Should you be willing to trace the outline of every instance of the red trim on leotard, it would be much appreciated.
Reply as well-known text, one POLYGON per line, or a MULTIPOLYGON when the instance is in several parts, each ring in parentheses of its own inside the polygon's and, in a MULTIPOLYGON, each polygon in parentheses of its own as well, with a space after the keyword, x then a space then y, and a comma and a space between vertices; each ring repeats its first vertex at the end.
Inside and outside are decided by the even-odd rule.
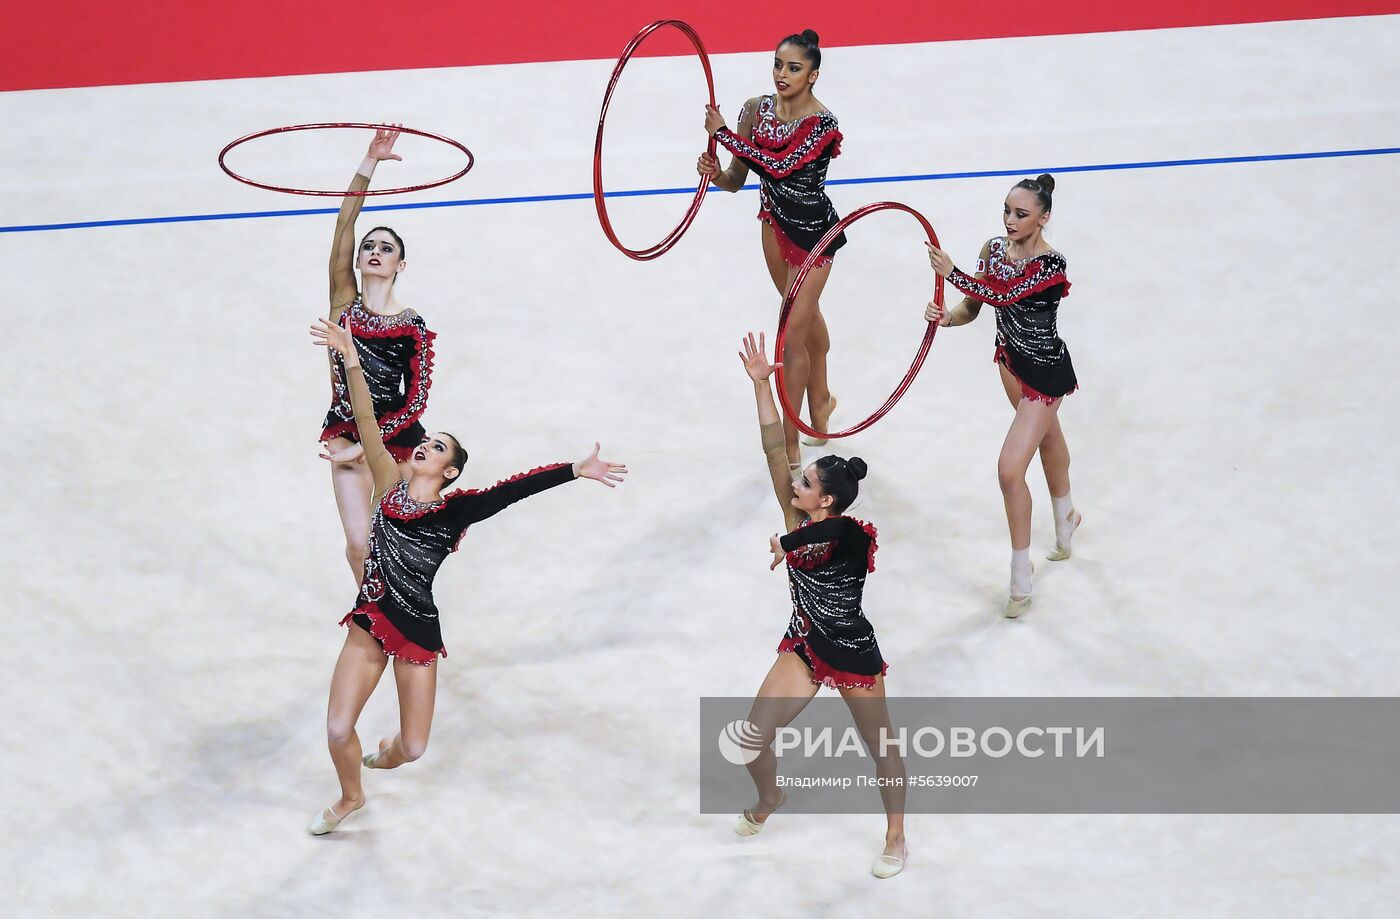
MULTIPOLYGON (((343 421, 328 427, 322 432, 321 439, 323 444, 336 437, 344 437, 354 443, 360 443, 357 427, 355 421, 343 421)), ((404 446, 385 443, 384 446, 397 463, 402 463, 409 460, 416 446, 404 446)))
MULTIPOLYGON (((772 228, 782 256, 786 263, 795 268, 801 268, 810 253, 791 240, 782 229, 769 210, 761 210, 756 217, 772 228)), ((819 256, 814 263, 813 268, 818 269, 831 265, 834 259, 830 256, 819 256)))
MULTIPOLYGON (((786 561, 791 566, 807 570, 813 569, 829 561, 834 547, 834 542, 806 544, 786 554, 786 561), (818 551, 811 552, 804 555, 804 550, 814 549, 818 546, 826 547, 818 551)), ((866 563, 868 574, 875 571, 875 554, 878 548, 878 532, 876 527, 868 522, 842 514, 833 516, 825 519, 834 519, 843 517, 850 520, 861 528, 869 538, 866 563)), ((803 527, 812 525, 810 518, 792 532, 799 532, 803 527)))
MULTIPOLYGON (((839 129, 832 127, 814 139, 812 136, 822 124, 824 115, 830 115, 828 111, 804 117, 802 124, 780 145, 770 146, 746 139, 726 127, 722 127, 713 134, 714 140, 735 155, 761 171, 769 178, 780 181, 819 158, 829 147, 832 159, 839 156, 843 137, 839 129), (814 140, 811 147, 804 153, 793 155, 810 140, 814 140)), ((831 116, 831 124, 836 119, 831 116)))
POLYGON ((357 614, 366 615, 371 621, 371 628, 369 632, 380 644, 386 655, 424 666, 432 664, 438 655, 445 658, 447 654, 444 646, 435 652, 425 649, 406 638, 379 608, 376 602, 369 602, 355 608, 340 621, 340 625, 345 626, 352 624, 353 617, 357 614))
MULTIPOLYGON (((805 646, 805 653, 811 662, 812 676, 813 683, 837 689, 848 688, 872 688, 875 684, 876 675, 856 674, 836 669, 830 666, 817 655, 810 642, 804 637, 783 638, 778 648, 778 653, 795 652, 798 646, 805 646)), ((882 662, 881 677, 888 672, 888 663, 882 662)))
MULTIPOLYGON (((405 406, 378 419, 382 438, 391 438, 422 417, 425 410, 430 388, 434 357, 433 343, 437 335, 424 326, 412 324, 408 335, 415 340, 417 351, 409 363, 409 372, 404 388, 405 406)), ((399 329, 372 330, 358 326, 354 333, 357 337, 403 337, 399 329)), ((403 447, 405 458, 414 447, 403 447)))
MULTIPOLYGON (((1042 393, 1030 386, 1015 373, 1006 356, 1006 350, 1004 346, 998 345, 994 353, 994 362, 1002 365, 1021 387, 1022 396, 1031 400, 1052 405, 1064 396, 1053 397, 1042 393)), ((1075 388, 1065 395, 1071 394, 1079 389, 1077 382, 1075 388)))

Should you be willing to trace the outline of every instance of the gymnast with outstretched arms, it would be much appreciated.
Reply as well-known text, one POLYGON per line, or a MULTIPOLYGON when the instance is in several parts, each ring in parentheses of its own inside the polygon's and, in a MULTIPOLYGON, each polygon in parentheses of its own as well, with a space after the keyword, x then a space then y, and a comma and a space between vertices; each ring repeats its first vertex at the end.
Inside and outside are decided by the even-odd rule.
POLYGON ((359 437, 373 482, 373 512, 359 589, 352 610, 340 621, 349 628, 330 685, 326 740, 342 788, 339 800, 314 818, 308 829, 315 836, 330 832, 365 803, 360 768, 393 769, 424 755, 434 710, 438 657, 447 657, 432 589, 436 573, 448 555, 456 550, 468 529, 520 500, 583 477, 613 488, 627 472, 626 467, 599 459, 597 444, 590 455, 575 463, 557 463, 522 473, 484 490, 441 491, 460 477, 468 457, 458 439, 443 432, 427 433, 403 463, 397 463, 384 444, 370 389, 350 329, 321 320, 311 329, 314 340, 340 355, 359 437), (393 738, 381 741, 376 752, 363 757, 355 723, 392 656, 399 700, 400 730, 393 738))

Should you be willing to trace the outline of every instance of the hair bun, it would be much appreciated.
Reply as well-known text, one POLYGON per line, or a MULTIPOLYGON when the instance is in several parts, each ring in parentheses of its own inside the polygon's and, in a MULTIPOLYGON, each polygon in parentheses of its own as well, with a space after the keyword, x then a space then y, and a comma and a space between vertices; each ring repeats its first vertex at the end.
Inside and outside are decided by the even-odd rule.
POLYGON ((819 36, 817 32, 811 29, 806 29, 801 33, 801 37, 813 45, 819 45, 819 36))
POLYGON ((1048 192, 1053 192, 1055 185, 1055 180, 1053 176, 1049 174, 1042 174, 1037 177, 1036 181, 1048 192))
POLYGON ((868 469, 866 462, 861 457, 851 457, 847 462, 849 468, 853 477, 856 481, 860 481, 866 477, 868 469))

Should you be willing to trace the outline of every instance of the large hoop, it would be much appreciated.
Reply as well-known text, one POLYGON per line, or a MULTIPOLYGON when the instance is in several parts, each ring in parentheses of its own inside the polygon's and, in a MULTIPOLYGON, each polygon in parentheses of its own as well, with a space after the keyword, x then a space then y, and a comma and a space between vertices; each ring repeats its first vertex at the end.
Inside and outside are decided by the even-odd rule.
POLYGON ((364 197, 408 193, 441 186, 464 176, 474 166, 474 157, 464 145, 447 137, 416 129, 393 125, 364 123, 316 123, 279 127, 253 133, 239 138, 226 145, 219 153, 218 162, 221 169, 233 179, 258 188, 283 193, 317 196, 344 197, 364 197), (275 134, 318 129, 380 129, 412 134, 445 143, 461 151, 467 158, 466 166, 447 178, 428 183, 398 188, 370 190, 355 192, 344 190, 311 190, 272 185, 255 181, 234 172, 225 162, 226 155, 235 148, 247 142, 275 134))
MULTIPOLYGON (((917 211, 901 203, 887 201, 868 204, 848 214, 837 222, 808 254, 794 279, 782 305, 775 346, 774 361, 782 361, 788 322, 794 302, 808 274, 827 247, 849 226, 866 215, 883 210, 899 210, 912 215, 924 229, 929 243, 939 248, 937 236, 928 221, 917 211)), ((806 424, 794 409, 786 391, 784 369, 780 366, 777 370, 777 391, 786 417, 802 432, 812 437, 826 439, 843 438, 865 430, 889 412, 909 388, 924 363, 937 331, 937 324, 930 322, 914 359, 907 373, 882 406, 859 424, 840 432, 822 432, 806 424)), ((936 276, 934 299, 941 307, 944 303, 944 278, 936 276)))
MULTIPOLYGON (((593 194, 599 221, 605 235, 615 247, 629 257, 640 261, 651 260, 669 251, 684 234, 697 215, 706 194, 710 179, 702 176, 694 197, 684 217, 677 227, 654 246, 638 250, 630 249, 619 240, 608 218, 602 181, 602 148, 606 115, 616 86, 625 67, 640 44, 655 31, 666 26, 672 26, 684 34, 693 44, 704 71, 711 107, 716 104, 713 79, 708 55, 698 34, 689 24, 679 20, 667 19, 651 23, 638 32, 625 47, 614 69, 604 97, 595 140, 593 171, 593 194)), ((713 157, 716 149, 715 140, 710 138, 706 151, 713 157)))

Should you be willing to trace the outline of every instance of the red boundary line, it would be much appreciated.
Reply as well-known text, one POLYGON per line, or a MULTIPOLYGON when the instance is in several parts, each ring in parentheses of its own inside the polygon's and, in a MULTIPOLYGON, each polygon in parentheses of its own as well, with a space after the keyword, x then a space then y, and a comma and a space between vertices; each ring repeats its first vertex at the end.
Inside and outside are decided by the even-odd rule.
MULTIPOLYGON (((767 50, 783 35, 806 28, 818 29, 826 47, 1134 30, 1400 13, 1400 0, 1175 0, 1171 3, 1105 4, 1098 0, 1003 0, 980 4, 822 0, 778 8, 751 0, 610 0, 606 3, 529 0, 452 0, 446 3, 348 3, 343 0, 249 0, 243 4, 217 0, 99 0, 43 0, 14 7, 0 29, 0 91, 568 60, 615 58, 630 36, 643 24, 659 18, 682 18, 695 26, 712 53, 767 50)), ((661 55, 689 53, 679 38, 670 46, 659 37, 644 53, 661 55)))

